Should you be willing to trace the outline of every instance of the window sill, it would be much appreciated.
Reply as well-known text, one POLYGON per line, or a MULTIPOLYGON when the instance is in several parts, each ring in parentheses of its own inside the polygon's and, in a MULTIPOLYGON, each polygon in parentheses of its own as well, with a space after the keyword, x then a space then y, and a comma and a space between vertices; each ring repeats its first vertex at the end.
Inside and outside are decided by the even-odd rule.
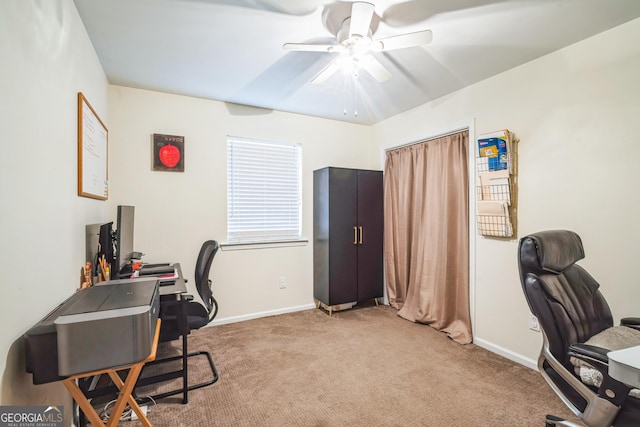
POLYGON ((230 243, 221 243, 221 250, 226 251, 244 250, 259 249, 278 248, 285 247, 304 246, 308 244, 308 239, 303 238, 296 240, 279 241, 261 242, 252 242, 230 243))

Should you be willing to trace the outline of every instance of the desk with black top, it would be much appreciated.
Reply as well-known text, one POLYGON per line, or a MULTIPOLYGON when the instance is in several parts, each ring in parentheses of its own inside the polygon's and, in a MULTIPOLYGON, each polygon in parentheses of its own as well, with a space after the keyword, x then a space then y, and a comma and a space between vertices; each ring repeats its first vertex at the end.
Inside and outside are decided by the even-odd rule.
MULTIPOLYGON (((40 384, 57 381, 66 381, 70 386, 72 381, 77 381, 79 389, 72 391, 79 396, 81 392, 87 399, 119 393, 124 384, 128 388, 134 381, 134 376, 129 376, 129 382, 121 384, 117 383, 97 388, 99 373, 112 371, 111 365, 123 366, 128 364, 119 359, 123 352, 123 348, 135 350, 135 338, 142 336, 134 330, 120 330, 131 341, 128 346, 119 346, 117 341, 105 346, 103 342, 94 343, 86 348, 93 352, 91 369, 60 370, 58 360, 58 338, 56 322, 60 319, 64 320, 63 340, 70 337, 74 340, 70 347, 63 346, 63 366, 72 365, 79 361, 84 362, 85 357, 77 357, 78 339, 99 337, 103 334, 98 330, 93 336, 90 328, 95 324, 90 322, 83 326, 83 336, 75 333, 73 319, 62 319, 63 315, 89 317, 93 319, 95 313, 86 311, 112 309, 111 305, 102 302, 104 298, 94 298, 112 295, 105 285, 117 285, 109 288, 122 290, 138 303, 135 290, 137 285, 146 290, 149 286, 153 287, 155 305, 148 303, 157 308, 153 312, 158 317, 157 303, 159 298, 161 320, 163 307, 176 307, 170 322, 179 325, 171 331, 178 332, 178 336, 182 338, 182 354, 170 358, 150 360, 155 357, 155 349, 151 357, 144 360, 146 366, 181 360, 183 367, 174 371, 151 376, 136 375, 137 380, 131 394, 135 397, 135 390, 141 387, 182 377, 182 387, 150 397, 155 400, 182 393, 182 403, 188 403, 188 391, 217 382, 218 376, 210 356, 206 353, 212 367, 214 378, 206 383, 188 386, 188 356, 206 354, 202 352, 188 353, 187 336, 189 332, 186 307, 192 296, 188 294, 180 264, 175 264, 175 280, 159 279, 160 283, 156 283, 153 276, 146 275, 137 279, 122 279, 104 282, 75 293, 25 333, 26 359, 26 372, 33 374, 33 384, 40 384), (76 308, 83 302, 88 307, 76 315, 76 308), (100 353, 95 348, 104 348, 112 353, 100 353), (85 373, 94 374, 85 377, 85 373)), ((114 334, 108 334, 108 339, 123 339, 114 334)), ((160 324, 160 337, 166 324, 163 320, 160 324)), ((80 425, 85 425, 84 414, 81 411, 80 425)), ((100 315, 106 319, 112 319, 115 315, 100 315)), ((126 314, 131 314, 133 309, 126 308, 126 314)), ((122 328, 119 323, 115 328, 122 328)), ((147 357, 146 353, 139 358, 147 357)))

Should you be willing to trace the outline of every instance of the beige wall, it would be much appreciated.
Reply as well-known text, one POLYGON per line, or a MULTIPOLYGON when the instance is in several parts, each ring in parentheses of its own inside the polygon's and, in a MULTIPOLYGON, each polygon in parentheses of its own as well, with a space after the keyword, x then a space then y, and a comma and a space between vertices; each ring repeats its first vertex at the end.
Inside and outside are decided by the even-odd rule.
MULTIPOLYGON (((2 202, 0 210, 0 281, 2 289, 2 309, 0 313, 0 370, 2 374, 1 403, 6 404, 63 404, 71 401, 61 384, 34 387, 24 368, 24 346, 20 338, 28 328, 70 295, 80 284, 80 270, 84 261, 85 224, 99 222, 105 217, 106 203, 77 196, 77 92, 82 91, 103 120, 109 123, 107 112, 108 84, 72 0, 50 1, 0 1, 0 51, 3 57, 0 72, 0 128, 2 132, 0 166, 0 191, 2 202)), ((67 405, 67 421, 71 411, 67 405)))
MULTIPOLYGON (((327 166, 374 168, 378 165, 377 151, 372 146, 370 127, 286 113, 263 110, 169 94, 112 86, 110 92, 110 164, 115 172, 111 181, 110 204, 131 204, 136 206, 135 247, 146 254, 145 259, 151 262, 180 261, 186 278, 192 278, 197 254, 202 242, 208 239, 226 242, 226 135, 302 143, 303 216, 302 223, 304 237, 312 240, 312 170, 327 166), (151 171, 151 139, 153 132, 185 136, 185 173, 151 171)), ((211 272, 215 295, 221 307, 215 323, 226 322, 313 306, 312 242, 302 246, 246 250, 223 250, 216 255, 211 272), (287 289, 279 289, 278 281, 281 276, 287 277, 287 289)))
MULTIPOLYGON (((636 243, 640 237, 640 193, 636 188, 640 150, 637 127, 640 116, 640 44, 640 19, 626 24, 378 124, 373 127, 374 135, 382 149, 457 128, 466 123, 474 123, 476 135, 507 128, 519 137, 519 193, 518 238, 535 231, 558 228, 572 229, 582 235, 587 258, 581 263, 601 282, 601 289, 609 301, 615 318, 637 315, 639 311, 640 287, 633 267, 640 253, 636 243)), ((474 336, 477 343, 533 367, 541 342, 541 334, 528 330, 528 309, 521 290, 517 267, 517 240, 501 241, 477 236, 474 250, 475 275, 472 279, 474 299, 474 336)))

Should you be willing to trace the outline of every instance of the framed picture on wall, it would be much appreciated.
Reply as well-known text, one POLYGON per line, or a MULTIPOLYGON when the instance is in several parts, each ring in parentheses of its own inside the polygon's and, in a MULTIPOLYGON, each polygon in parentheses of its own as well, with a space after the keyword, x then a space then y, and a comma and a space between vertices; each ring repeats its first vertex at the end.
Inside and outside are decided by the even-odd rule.
POLYGON ((153 134, 152 151, 153 162, 152 167, 154 171, 184 172, 184 136, 180 136, 161 134, 153 134))
POLYGON ((95 111, 81 92, 78 92, 78 117, 77 121, 78 131, 78 195, 101 200, 107 200, 108 196, 108 130, 95 111))

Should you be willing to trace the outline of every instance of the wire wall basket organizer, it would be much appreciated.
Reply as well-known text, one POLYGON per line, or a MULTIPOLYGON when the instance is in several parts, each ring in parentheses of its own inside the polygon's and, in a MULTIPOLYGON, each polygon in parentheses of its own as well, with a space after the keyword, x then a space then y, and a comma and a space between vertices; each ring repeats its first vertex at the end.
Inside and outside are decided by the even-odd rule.
POLYGON ((517 236, 516 228, 517 218, 517 182, 516 159, 516 141, 507 129, 489 134, 481 135, 478 139, 476 165, 478 184, 476 188, 476 223, 478 233, 486 237, 512 239, 517 236))

